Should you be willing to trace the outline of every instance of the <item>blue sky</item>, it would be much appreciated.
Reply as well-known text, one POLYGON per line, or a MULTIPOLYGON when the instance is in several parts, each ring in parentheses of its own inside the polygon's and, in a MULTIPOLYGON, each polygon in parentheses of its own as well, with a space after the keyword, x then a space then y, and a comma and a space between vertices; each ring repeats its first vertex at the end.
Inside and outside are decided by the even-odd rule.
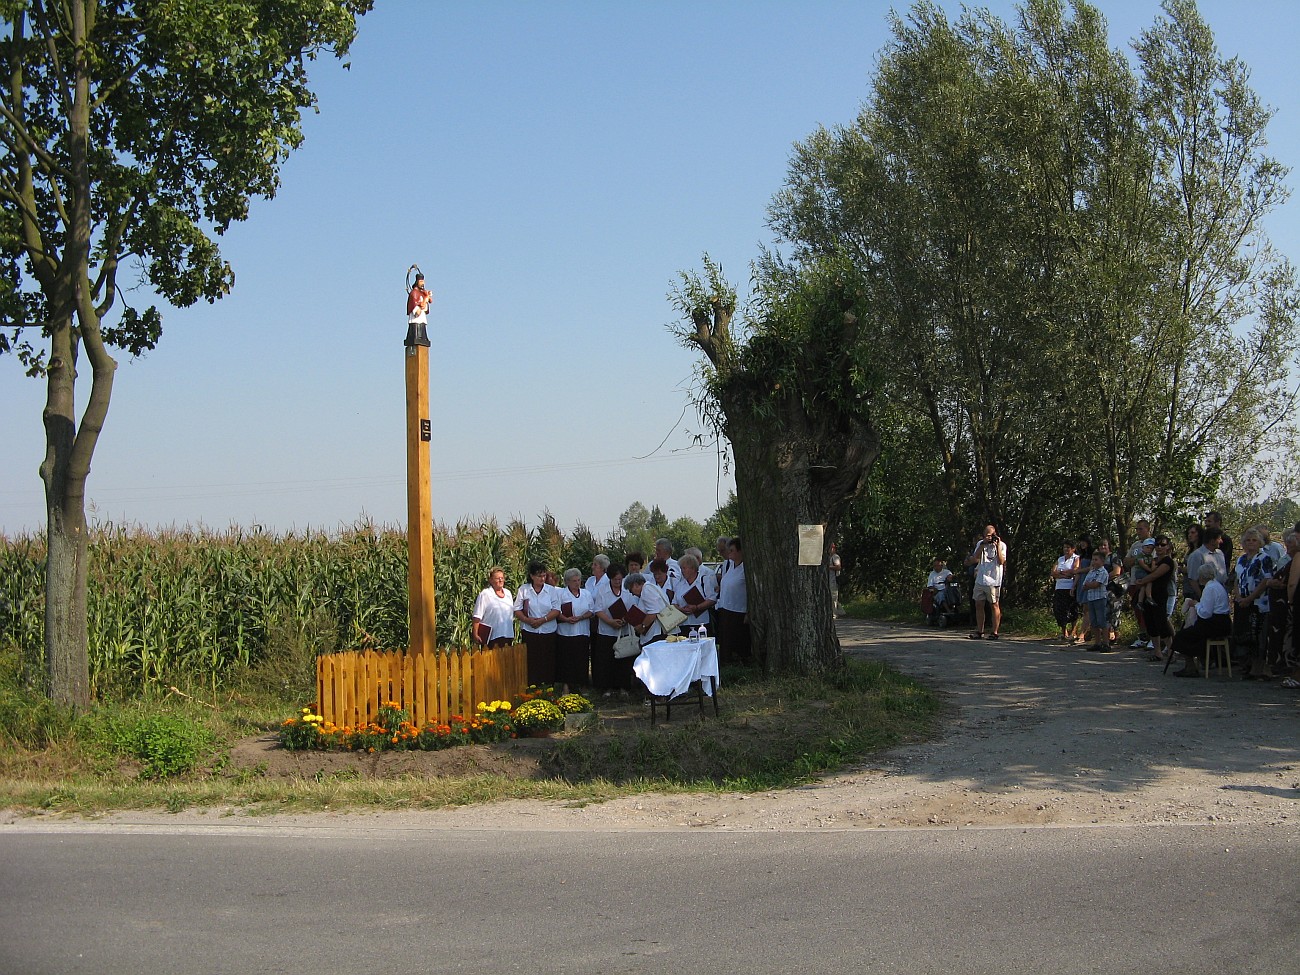
MULTIPOLYGON (((478 2, 471 4, 382 0, 362 22, 349 70, 321 61, 314 72, 321 112, 306 119, 306 142, 284 167, 282 191, 227 234, 221 247, 237 273, 234 293, 217 304, 167 312, 160 347, 137 362, 123 358, 87 490, 96 522, 335 529, 365 516, 392 525, 405 521, 403 348, 405 268, 420 263, 435 293, 430 370, 434 514, 441 521, 520 514, 532 525, 548 507, 567 531, 579 520, 603 535, 632 501, 659 505, 669 517, 707 518, 732 487, 715 450, 692 443, 701 426, 688 402, 697 359, 667 333, 674 312, 665 297, 680 269, 694 268, 707 250, 741 286, 766 232, 765 207, 781 184, 792 145, 818 126, 851 121, 868 90, 876 54, 888 38, 888 4, 869 2, 478 2)), ((1286 2, 1216 3, 1200 5, 1223 50, 1250 64, 1255 88, 1278 112, 1271 128, 1271 151, 1286 165, 1300 164, 1300 102, 1292 78, 1300 7, 1286 2)), ((41 413, 45 387, 0 359, 0 531, 12 533, 43 526, 41 413)), ((1158 2, 1102 0, 1114 46, 1124 46, 1156 17, 1158 2)), ((1294 201, 1269 224, 1275 244, 1300 259, 1300 210, 1294 201)))

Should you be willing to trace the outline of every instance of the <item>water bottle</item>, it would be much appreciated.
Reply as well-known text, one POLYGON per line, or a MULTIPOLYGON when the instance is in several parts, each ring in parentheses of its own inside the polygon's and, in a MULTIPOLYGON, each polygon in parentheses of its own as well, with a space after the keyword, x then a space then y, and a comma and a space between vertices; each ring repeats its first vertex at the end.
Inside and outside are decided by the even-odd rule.
POLYGON ((707 639, 707 629, 705 625, 701 624, 698 629, 698 639, 702 641, 707 639))
POLYGON ((695 643, 699 641, 699 632, 697 628, 692 627, 689 632, 689 642, 695 643))

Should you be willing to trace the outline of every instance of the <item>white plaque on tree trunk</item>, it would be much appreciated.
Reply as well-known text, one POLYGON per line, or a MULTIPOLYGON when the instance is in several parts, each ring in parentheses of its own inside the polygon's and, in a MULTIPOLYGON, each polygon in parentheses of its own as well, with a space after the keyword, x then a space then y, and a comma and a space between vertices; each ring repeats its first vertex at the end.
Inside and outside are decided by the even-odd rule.
POLYGON ((819 524, 803 525, 798 526, 799 546, 799 566, 818 566, 822 564, 823 558, 824 526, 819 524))

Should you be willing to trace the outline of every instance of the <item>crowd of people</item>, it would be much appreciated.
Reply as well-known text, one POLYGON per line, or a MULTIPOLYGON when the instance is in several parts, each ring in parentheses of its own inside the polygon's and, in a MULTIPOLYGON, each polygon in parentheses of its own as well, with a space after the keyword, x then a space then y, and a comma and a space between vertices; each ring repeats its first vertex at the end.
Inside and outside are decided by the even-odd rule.
POLYGON ((742 538, 724 536, 717 539, 718 564, 710 567, 699 548, 688 548, 678 560, 668 539, 658 539, 649 565, 641 552, 630 552, 622 565, 601 554, 594 556, 586 579, 578 568, 568 568, 558 580, 545 564, 534 561, 527 566, 528 579, 513 596, 506 586, 504 569, 493 567, 472 611, 474 642, 482 647, 514 643, 516 623, 526 647, 528 682, 537 685, 559 683, 569 688, 588 687, 607 694, 634 690, 633 657, 616 655, 616 642, 631 635, 642 647, 667 636, 661 618, 669 605, 685 616, 674 629, 682 637, 694 631, 715 635, 720 660, 750 664, 752 659, 747 611, 748 603, 742 538))
POLYGON ((1185 660, 1179 676, 1200 676, 1207 640, 1228 639, 1232 661, 1250 679, 1282 679, 1287 687, 1300 687, 1300 673, 1293 638, 1295 591, 1300 574, 1293 557, 1300 549, 1300 524, 1285 534, 1281 543, 1273 540, 1266 526, 1254 526, 1243 532, 1237 544, 1224 531, 1219 513, 1209 512, 1202 523, 1187 526, 1180 544, 1168 534, 1152 534, 1149 521, 1138 520, 1136 540, 1126 554, 1112 551, 1109 539, 1083 536, 1065 541, 1050 574, 1053 586, 1053 612, 1063 643, 1098 652, 1117 652, 1121 612, 1130 611, 1139 633, 1129 649, 1145 653, 1152 661, 1168 661, 1173 654, 1185 660))
MULTIPOLYGON (((1280 679, 1285 687, 1300 689, 1300 657, 1294 641, 1296 593, 1300 570, 1294 557, 1300 549, 1300 522, 1276 542, 1265 525, 1248 528, 1236 543, 1224 530, 1220 513, 1211 511, 1201 523, 1189 525, 1180 540, 1163 533, 1153 534, 1149 520, 1136 521, 1136 540, 1126 553, 1113 550, 1110 539, 1083 534, 1066 540, 1049 572, 1053 612, 1062 645, 1103 653, 1120 652, 1119 633, 1122 613, 1130 613, 1139 633, 1130 647, 1154 661, 1171 662, 1175 656, 1185 660, 1178 676, 1200 676, 1208 640, 1228 640, 1231 663, 1249 679, 1280 679)), ((1008 552, 994 525, 987 525, 965 561, 973 603, 973 639, 998 639, 1001 620, 1001 588, 1008 552)), ((958 603, 958 581, 941 556, 933 561, 922 600, 923 611, 932 618, 958 603)))

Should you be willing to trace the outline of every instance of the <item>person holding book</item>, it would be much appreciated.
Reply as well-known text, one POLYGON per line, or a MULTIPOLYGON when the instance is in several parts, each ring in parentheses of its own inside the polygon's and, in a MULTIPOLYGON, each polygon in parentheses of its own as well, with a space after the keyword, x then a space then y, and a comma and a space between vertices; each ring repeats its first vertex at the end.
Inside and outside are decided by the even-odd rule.
POLYGON ((560 615, 557 621, 557 679, 563 683, 566 691, 587 686, 591 647, 591 621, 593 617, 591 594, 582 586, 582 572, 576 568, 569 568, 563 574, 564 586, 560 591, 560 615))
POLYGON ((656 585, 647 581, 642 573, 632 573, 626 580, 627 589, 636 600, 635 605, 629 608, 625 620, 632 625, 640 642, 643 647, 663 636, 663 629, 656 615, 668 606, 666 594, 656 585))
POLYGON ((560 602, 558 590, 546 583, 547 567, 543 564, 535 561, 528 564, 529 582, 520 588, 513 605, 515 619, 520 622, 522 634, 527 650, 527 678, 530 684, 541 685, 553 683, 556 678, 556 643, 560 602))
POLYGON ((635 600, 623 588, 625 571, 622 565, 615 563, 608 566, 605 576, 606 583, 597 588, 593 595, 593 611, 598 622, 597 633, 592 642, 591 667, 592 686, 607 693, 615 690, 631 690, 634 658, 619 659, 614 656, 614 645, 623 629, 627 609, 635 600))
POLYGON ((710 611, 717 601, 717 583, 713 573, 704 571, 697 556, 688 551, 680 561, 681 579, 671 601, 688 616, 679 628, 680 635, 687 635, 691 630, 710 623, 710 611))
POLYGON ((505 573, 501 567, 495 566, 490 569, 488 580, 489 586, 481 591, 476 600, 472 615, 473 640, 479 646, 496 647, 514 643, 515 631, 512 594, 505 586, 505 573))
POLYGON ((650 573, 653 583, 664 594, 667 604, 672 601, 677 579, 671 576, 669 567, 664 560, 657 558, 650 562, 650 573))

